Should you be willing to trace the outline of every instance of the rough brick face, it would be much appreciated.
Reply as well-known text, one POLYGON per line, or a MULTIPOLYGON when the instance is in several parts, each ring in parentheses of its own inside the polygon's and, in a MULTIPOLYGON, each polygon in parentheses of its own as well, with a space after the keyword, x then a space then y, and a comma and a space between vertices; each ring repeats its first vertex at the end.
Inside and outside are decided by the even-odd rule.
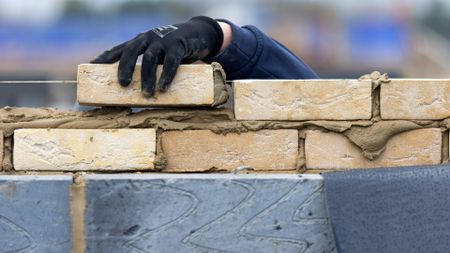
POLYGON ((391 82, 381 86, 381 98, 380 102, 381 110, 381 117, 384 119, 428 119, 432 120, 437 119, 442 119, 450 117, 450 80, 423 80, 404 79, 400 80, 391 80, 391 82))
MULTIPOLYGON (((83 64, 78 66, 78 80, 77 99, 80 104, 89 105, 112 105, 135 106, 164 105, 183 106, 192 105, 212 105, 214 102, 214 85, 213 67, 210 65, 181 65, 176 76, 166 93, 156 93, 155 97, 149 98, 144 97, 141 92, 141 66, 137 64, 133 77, 132 83, 127 87, 123 87, 119 85, 117 75, 117 64, 83 64)), ((157 76, 159 77, 162 70, 161 66, 158 67, 157 76)))
POLYGON ((243 80, 234 82, 235 109, 236 119, 241 120, 346 120, 370 119, 372 114, 371 103, 371 81, 345 80, 243 80))
POLYGON ((174 131, 164 132, 162 136, 162 147, 166 156, 168 163, 166 170, 171 172, 194 171, 205 171, 213 169, 222 170, 233 170, 240 166, 249 166, 257 170, 292 170, 296 169, 298 154, 298 130, 267 130, 237 134, 232 133, 225 135, 215 134, 208 130, 190 130, 188 131, 174 131))
POLYGON ((392 137, 387 144, 384 152, 376 159, 372 161, 364 158, 361 151, 343 135, 331 132, 326 133, 316 130, 312 130, 307 132, 305 143, 306 165, 308 169, 334 169, 384 167, 395 166, 424 165, 437 164, 441 162, 441 142, 442 144, 441 130, 436 128, 422 129, 405 132, 392 137))
POLYGON ((23 129, 14 131, 14 170, 74 171, 87 170, 145 170, 154 168, 153 162, 155 155, 155 129, 128 129, 106 130, 86 130, 64 129, 23 129))

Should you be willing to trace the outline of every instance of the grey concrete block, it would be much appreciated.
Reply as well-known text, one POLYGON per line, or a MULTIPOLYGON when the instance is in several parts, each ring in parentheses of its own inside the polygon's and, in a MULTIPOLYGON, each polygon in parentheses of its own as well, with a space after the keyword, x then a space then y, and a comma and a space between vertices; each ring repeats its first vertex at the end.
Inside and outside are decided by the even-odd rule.
POLYGON ((87 201, 86 224, 87 252, 97 253, 130 252, 210 252, 293 252, 298 253, 335 252, 335 245, 324 202, 322 176, 276 175, 224 175, 198 174, 160 175, 156 174, 122 175, 91 175, 86 177, 86 197, 87 201))
POLYGON ((72 177, 68 176, 0 176, 0 253, 13 252, 53 253, 70 252, 72 247, 71 230, 70 197, 70 193, 72 181, 72 177))

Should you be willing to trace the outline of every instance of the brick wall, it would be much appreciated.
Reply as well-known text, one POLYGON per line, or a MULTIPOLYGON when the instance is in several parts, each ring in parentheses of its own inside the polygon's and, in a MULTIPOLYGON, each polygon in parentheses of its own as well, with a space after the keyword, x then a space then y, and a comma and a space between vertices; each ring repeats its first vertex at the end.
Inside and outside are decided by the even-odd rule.
MULTIPOLYGON (((229 171, 244 168, 251 171, 300 172, 311 170, 325 170, 397 166, 439 164, 448 160, 448 129, 450 114, 450 80, 403 79, 389 80, 384 76, 375 73, 359 80, 243 80, 233 82, 234 100, 233 109, 221 108, 190 109, 186 108, 144 111, 133 114, 125 109, 106 109, 88 113, 59 112, 55 110, 12 108, 2 108, 0 130, 15 144, 12 150, 1 148, 2 152, 3 164, 12 164, 13 168, 7 168, 9 173, 16 171, 148 171, 181 172, 229 171)), ((82 103, 95 95, 95 101, 100 104, 154 105, 157 100, 145 98, 139 94, 139 82, 135 82, 133 89, 122 88, 112 77, 115 65, 81 65, 79 72, 79 87, 78 98, 82 103), (109 92, 88 92, 102 88, 109 92), (136 97, 140 100, 124 98, 124 94, 131 98, 136 97)), ((178 83, 191 84, 189 91, 178 91, 156 105, 173 105, 180 101, 178 106, 214 104, 217 99, 217 92, 223 92, 224 78, 213 78, 218 66, 194 65, 182 67, 172 90, 180 89, 178 83)))
MULTIPOLYGON (((172 247, 179 252, 188 252, 185 247, 196 247, 230 251, 250 249, 250 243, 240 239, 234 244, 220 244, 204 226, 210 231, 221 228, 231 236, 242 232, 276 240, 287 236, 279 228, 293 225, 277 218, 280 223, 273 226, 279 235, 269 234, 264 237, 256 220, 242 231, 234 231, 232 227, 221 227, 226 219, 235 220, 232 212, 240 210, 239 217, 248 222, 255 217, 255 210, 270 210, 280 208, 292 212, 296 219, 309 219, 301 213, 311 210, 324 210, 323 203, 314 199, 321 198, 321 176, 305 175, 314 179, 311 186, 295 186, 300 179, 290 174, 364 168, 393 167, 447 163, 449 155, 450 99, 450 80, 389 79, 385 76, 375 73, 356 80, 245 80, 233 82, 233 102, 218 108, 226 100, 224 77, 218 66, 183 66, 168 96, 161 95, 161 99, 145 98, 139 94, 139 82, 134 82, 131 89, 120 87, 113 77, 116 65, 83 65, 79 70, 78 100, 83 104, 141 106, 151 105, 177 107, 133 112, 128 108, 106 108, 85 112, 64 112, 47 108, 0 108, 0 198, 3 202, 18 198, 18 211, 32 200, 15 192, 18 181, 25 190, 32 187, 47 189, 47 181, 53 182, 55 190, 48 196, 35 195, 34 200, 51 201, 59 198, 62 206, 54 207, 61 217, 72 216, 56 222, 56 232, 62 241, 70 237, 73 252, 115 252, 119 246, 138 251, 153 244, 157 248, 172 247), (129 223, 124 215, 128 212, 136 212, 137 217, 150 210, 145 196, 154 196, 164 217, 190 231, 164 230, 167 236, 179 237, 181 244, 170 244, 148 229, 157 227, 154 218, 148 217, 145 221, 129 223), (215 195, 205 194, 210 191, 222 196, 219 189, 227 188, 229 184, 235 184, 236 193, 223 193, 223 199, 227 204, 214 206, 224 215, 207 214, 207 208, 196 204, 199 200, 215 203, 215 195), (294 201, 295 205, 283 207, 283 203, 274 204, 276 199, 291 199, 301 187, 312 190, 294 201), (196 182, 192 187, 175 173, 202 172, 204 176, 185 175, 196 182), (206 220, 195 223, 184 217, 196 218, 195 210, 202 210, 206 220), (101 235, 115 232, 119 240, 102 242, 101 235), (173 200, 173 205, 186 201, 176 212, 166 206, 173 200), (246 178, 245 173, 270 174, 265 177, 246 178), (252 212, 239 205, 248 201, 255 205, 252 212), (236 172, 232 179, 219 176, 220 172, 236 172), (101 208, 114 205, 120 211, 106 211, 101 208), (61 232, 66 225, 72 227, 70 234, 61 232), (305 201, 315 206, 296 208, 305 201), (167 203, 158 200, 160 194, 166 194, 167 203), (117 219, 119 229, 107 222, 117 219), (116 175, 94 175, 100 173, 123 173, 116 175), (164 176, 153 172, 173 173, 164 176), (266 188, 273 192, 264 196, 266 188), (103 210, 104 216, 95 215, 103 210), (36 176, 21 176, 29 173, 36 176), (234 204, 234 209, 225 210, 234 204), (71 211, 66 208, 69 202, 71 211)), ((300 233, 297 237, 305 239, 295 243, 280 242, 286 249, 307 252, 330 251, 335 246, 328 226, 317 227, 314 234, 300 233)), ((15 249, 13 244, 10 251, 34 246, 45 252, 45 245, 68 245, 30 237, 40 232, 32 229, 25 233, 17 233, 19 237, 28 233, 15 249)), ((9 210, 0 208, 0 225, 17 232, 19 226, 14 219, 23 219, 20 213, 3 220, 9 210)), ((262 247, 259 252, 272 252, 269 247, 262 247)), ((0 235, 0 242, 11 240, 0 235)), ((313 219, 327 215, 317 214, 313 219)))

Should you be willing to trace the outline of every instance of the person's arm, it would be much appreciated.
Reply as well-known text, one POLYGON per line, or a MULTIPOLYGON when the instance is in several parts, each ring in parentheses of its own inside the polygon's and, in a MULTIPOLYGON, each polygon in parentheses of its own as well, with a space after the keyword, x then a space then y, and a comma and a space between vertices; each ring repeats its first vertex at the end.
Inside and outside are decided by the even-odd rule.
POLYGON ((218 61, 223 67, 228 79, 232 80, 239 79, 314 79, 319 78, 315 72, 297 56, 280 43, 266 35, 254 26, 249 26, 239 27, 232 23, 226 20, 218 20, 223 31, 224 39, 220 53, 216 56, 208 60, 208 62, 218 61))
POLYGON ((221 28, 223 35, 223 40, 219 53, 221 53, 231 44, 232 38, 232 30, 231 25, 225 22, 218 21, 218 23, 221 28))

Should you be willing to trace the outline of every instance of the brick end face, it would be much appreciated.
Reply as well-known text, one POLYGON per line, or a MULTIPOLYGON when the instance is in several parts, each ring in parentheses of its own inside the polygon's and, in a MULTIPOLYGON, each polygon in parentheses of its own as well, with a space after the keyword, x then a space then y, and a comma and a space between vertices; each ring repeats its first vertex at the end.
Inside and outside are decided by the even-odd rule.
POLYGON ((4 136, 3 131, 0 131, 0 171, 4 170, 3 169, 3 165, 4 151, 4 136))

